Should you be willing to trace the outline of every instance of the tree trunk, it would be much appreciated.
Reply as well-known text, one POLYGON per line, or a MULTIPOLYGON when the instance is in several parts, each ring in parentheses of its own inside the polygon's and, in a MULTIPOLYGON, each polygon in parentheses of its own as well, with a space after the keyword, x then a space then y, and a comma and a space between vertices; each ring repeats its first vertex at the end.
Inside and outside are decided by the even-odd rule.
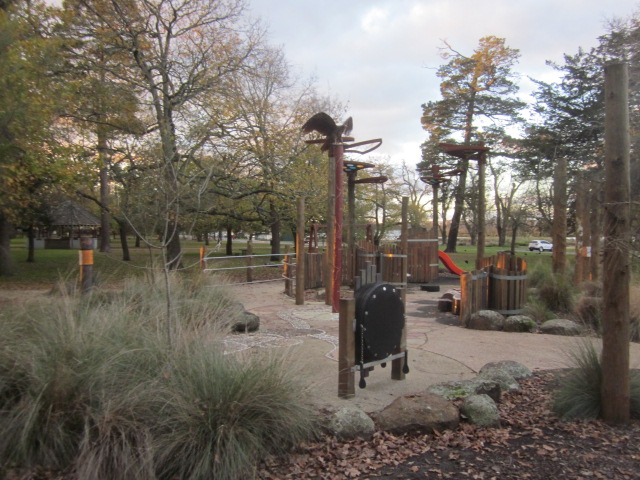
POLYGON ((105 130, 103 125, 97 125, 97 147, 100 170, 99 172, 100 190, 101 215, 100 248, 100 252, 110 252, 111 248, 110 238, 111 234, 111 229, 109 209, 109 184, 108 173, 107 142, 105 130))
POLYGON ((275 206, 273 202, 270 202, 270 215, 271 221, 270 225, 271 239, 271 255, 272 253, 271 261, 280 261, 279 255, 281 250, 281 244, 280 240, 281 234, 281 222, 280 217, 275 206))
POLYGON ((13 229, 13 226, 4 215, 0 212, 0 275, 9 275, 13 274, 13 264, 10 252, 10 243, 11 233, 13 229))
POLYGON ((28 242, 28 248, 27 263, 35 263, 35 247, 34 230, 33 225, 30 225, 27 230, 28 242))
POLYGON ((601 394, 603 420, 614 423, 627 423, 630 419, 629 336, 630 325, 629 316, 630 254, 629 250, 630 230, 630 149, 628 91, 628 68, 626 64, 616 63, 605 66, 605 240, 603 274, 603 292, 602 379, 601 394))
POLYGON ((564 275, 566 268, 566 243, 567 221, 567 162, 565 158, 558 158, 554 170, 553 195, 553 204, 552 241, 553 245, 552 262, 552 269, 554 273, 564 275))
POLYGON ((128 228, 127 224, 125 220, 120 220, 116 218, 116 222, 118 223, 120 235, 120 240, 122 251, 122 261, 130 261, 131 259, 127 236, 128 228))
POLYGON ((459 182, 455 194, 455 200, 454 211, 449 230, 445 251, 448 253, 455 253, 456 249, 460 224, 465 203, 466 185, 467 172, 469 163, 469 159, 461 159, 457 166, 462 170, 459 177, 459 182))
POLYGON ((232 230, 231 226, 227 226, 226 233, 227 237, 226 246, 226 252, 225 252, 227 256, 232 256, 233 254, 232 230))

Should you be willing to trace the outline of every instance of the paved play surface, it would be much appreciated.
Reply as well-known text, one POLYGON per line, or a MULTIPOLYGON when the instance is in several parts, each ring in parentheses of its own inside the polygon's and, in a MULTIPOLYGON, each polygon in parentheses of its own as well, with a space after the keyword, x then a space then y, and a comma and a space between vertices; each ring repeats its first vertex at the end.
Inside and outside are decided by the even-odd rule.
MULTIPOLYGON (((424 292, 416 285, 408 289, 406 299, 407 342, 410 371, 404 380, 392 380, 390 368, 376 367, 367 379, 367 387, 363 389, 356 387, 355 398, 343 399, 338 397, 338 314, 331 313, 331 307, 320 301, 308 301, 297 307, 294 299, 283 294, 283 283, 277 282, 229 287, 234 297, 244 305, 246 310, 258 315, 261 320, 260 330, 253 334, 231 336, 227 342, 227 351, 237 351, 253 348, 276 349, 290 355, 292 368, 298 369, 309 381, 314 402, 323 407, 357 406, 368 412, 379 410, 401 395, 423 391, 430 385, 438 382, 472 378, 483 365, 492 361, 509 360, 518 361, 532 370, 565 368, 568 364, 567 353, 578 347, 583 338, 552 335, 471 330, 461 327, 456 315, 438 312, 437 301, 445 290, 458 284, 457 277, 441 277, 437 283, 442 287, 440 292, 424 292)), ((631 368, 640 368, 640 344, 632 343, 631 348, 631 368)))

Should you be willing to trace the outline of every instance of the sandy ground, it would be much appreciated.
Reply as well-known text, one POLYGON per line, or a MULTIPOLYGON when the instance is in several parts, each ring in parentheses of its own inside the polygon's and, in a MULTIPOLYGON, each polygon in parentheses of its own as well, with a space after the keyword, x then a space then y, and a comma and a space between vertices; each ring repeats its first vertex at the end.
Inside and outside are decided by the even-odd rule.
MULTIPOLYGON (((294 299, 285 296, 281 283, 270 283, 232 287, 233 294, 250 311, 261 317, 261 327, 258 333, 251 335, 254 347, 271 348, 287 348, 292 358, 292 365, 306 373, 313 386, 312 393, 318 405, 329 407, 355 405, 368 412, 379 410, 401 395, 420 392, 433 383, 474 377, 481 367, 492 361, 509 360, 518 361, 532 370, 565 368, 568 364, 567 353, 576 349, 583 338, 551 335, 470 330, 460 326, 457 316, 437 311, 437 300, 454 282, 450 279, 441 279, 441 292, 425 292, 414 286, 407 293, 406 314, 410 372, 404 380, 391 380, 389 367, 383 369, 378 367, 368 376, 366 389, 356 387, 355 397, 346 399, 337 396, 338 378, 337 346, 338 342, 338 314, 332 314, 330 307, 321 302, 309 302, 296 307, 294 299)), ((632 343, 631 348, 631 368, 640 368, 640 344, 632 343)))

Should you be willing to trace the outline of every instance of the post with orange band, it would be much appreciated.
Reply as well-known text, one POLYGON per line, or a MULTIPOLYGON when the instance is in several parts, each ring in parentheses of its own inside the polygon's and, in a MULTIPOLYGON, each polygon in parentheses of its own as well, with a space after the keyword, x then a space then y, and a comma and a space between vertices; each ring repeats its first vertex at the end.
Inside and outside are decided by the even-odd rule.
POLYGON ((93 238, 84 236, 80 238, 79 262, 80 268, 80 275, 81 293, 87 293, 91 290, 93 282, 93 238))

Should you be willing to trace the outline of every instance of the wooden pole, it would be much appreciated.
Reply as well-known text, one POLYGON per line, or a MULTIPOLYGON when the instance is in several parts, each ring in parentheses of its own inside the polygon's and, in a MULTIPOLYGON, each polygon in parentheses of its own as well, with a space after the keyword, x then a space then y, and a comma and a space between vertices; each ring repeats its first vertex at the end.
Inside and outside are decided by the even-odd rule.
POLYGON ((335 162, 335 181, 334 185, 335 189, 334 206, 335 210, 334 217, 334 238, 332 291, 332 313, 339 313, 340 290, 342 279, 342 263, 343 241, 342 237, 343 229, 343 177, 342 179, 343 171, 342 167, 344 147, 343 143, 335 143, 333 147, 335 162))
MULTIPOLYGON (((401 252, 404 257, 402 259, 401 280, 405 285, 401 288, 400 295, 404 307, 406 304, 406 288, 408 268, 408 205, 409 197, 402 197, 402 208, 401 213, 402 217, 401 234, 401 252)), ((405 380, 405 375, 403 369, 405 358, 392 360, 391 371, 391 378, 395 380, 405 380)), ((406 350, 407 327, 405 322, 399 347, 394 353, 400 353, 406 350)))
POLYGON ((335 222, 335 191, 336 167, 333 144, 330 150, 328 180, 328 198, 327 213, 326 244, 325 271, 324 279, 325 289, 325 303, 332 306, 333 282, 333 272, 334 252, 335 244, 334 240, 335 236, 334 228, 335 222))
POLYGON ((605 187, 604 216, 605 240, 603 266, 603 297, 602 378, 601 395, 603 420, 613 423, 627 423, 630 419, 629 348, 629 312, 630 254, 629 248, 630 228, 630 144, 628 90, 628 65, 621 63, 615 63, 605 66, 605 187))
POLYGON ((485 241, 486 237, 485 226, 486 221, 485 218, 485 181, 486 161, 486 157, 485 153, 481 153, 478 161, 479 183, 478 221, 477 244, 476 269, 482 268, 482 261, 485 255, 485 241))
POLYGON ((581 284, 584 278, 586 265, 586 251, 585 247, 587 243, 587 239, 585 229, 585 218, 587 214, 587 210, 584 173, 579 173, 576 185, 575 214, 575 254, 574 277, 574 283, 577 285, 581 284))
POLYGON ((355 187, 356 171, 349 171, 347 175, 348 183, 348 252, 347 256, 348 260, 347 264, 349 281, 352 282, 355 275, 356 262, 355 253, 355 187))
POLYGON ((81 293, 84 294, 90 292, 93 284, 93 241, 92 237, 84 236, 80 236, 80 243, 79 260, 80 268, 80 273, 81 293))
POLYGON ((564 275, 566 268, 566 243, 567 221, 567 163, 566 158, 557 158, 554 170, 553 195, 553 212, 552 235, 553 250, 552 255, 552 269, 554 273, 564 275))
POLYGON ((339 326, 339 358, 338 393, 339 397, 347 398, 355 396, 355 373, 351 370, 355 363, 355 358, 356 354, 355 347, 355 298, 340 299, 339 326))
POLYGON ((439 239, 439 229, 438 224, 439 226, 438 211, 438 190, 439 186, 437 183, 432 186, 433 194, 433 234, 434 238, 439 239))
POLYGON ((296 305, 304 305, 305 285, 305 250, 304 246, 305 230, 305 198, 297 198, 297 217, 296 240, 296 305))

